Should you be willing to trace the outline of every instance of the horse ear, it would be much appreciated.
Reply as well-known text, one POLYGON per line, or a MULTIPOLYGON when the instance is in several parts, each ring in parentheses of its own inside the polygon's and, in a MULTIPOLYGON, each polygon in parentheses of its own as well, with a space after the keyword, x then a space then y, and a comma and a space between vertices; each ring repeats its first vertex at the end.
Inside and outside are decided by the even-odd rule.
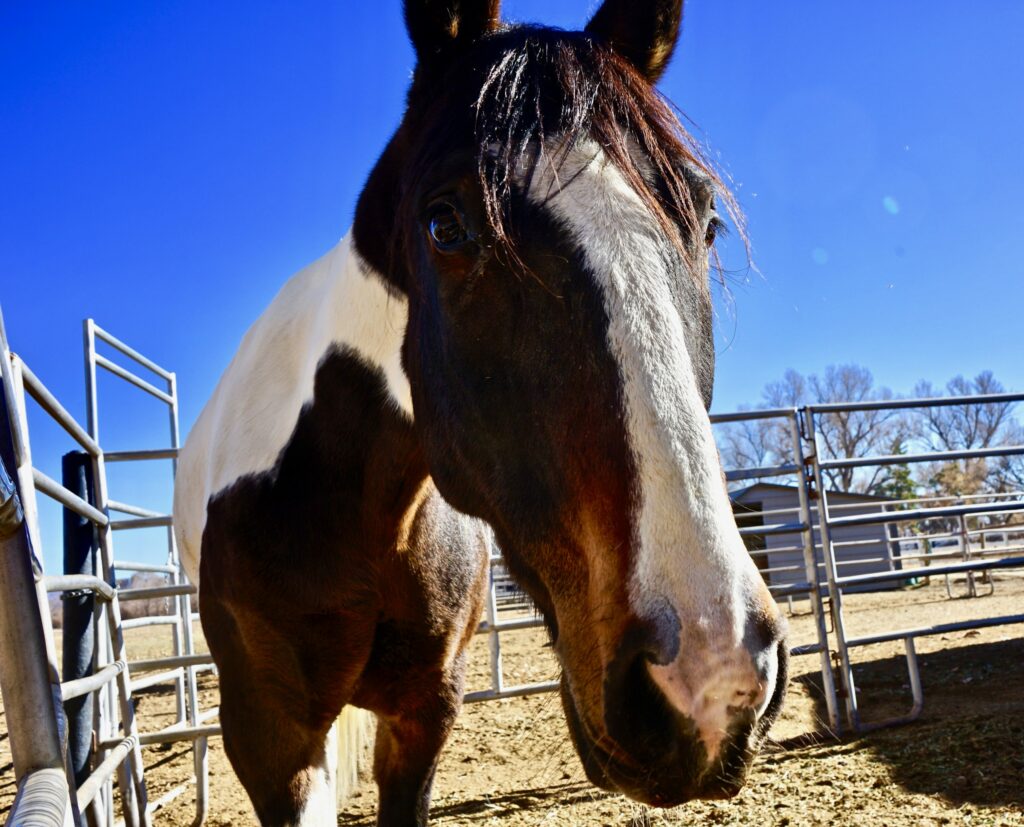
POLYGON ((471 43, 484 34, 498 27, 500 16, 500 0, 405 0, 404 13, 407 29, 419 61, 424 63, 449 54, 453 47, 462 47, 471 43))
POLYGON ((631 62, 651 83, 655 83, 662 75, 672 56, 680 30, 683 8, 683 0, 605 0, 586 27, 587 33, 603 41, 621 56, 631 62))

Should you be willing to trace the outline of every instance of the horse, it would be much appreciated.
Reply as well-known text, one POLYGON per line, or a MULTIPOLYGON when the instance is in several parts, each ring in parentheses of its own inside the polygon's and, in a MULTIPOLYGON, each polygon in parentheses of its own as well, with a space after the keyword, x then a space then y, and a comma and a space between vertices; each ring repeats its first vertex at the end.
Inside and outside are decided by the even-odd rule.
POLYGON ((425 825, 437 761, 462 702, 467 646, 478 624, 487 582, 491 531, 512 574, 541 611, 560 665, 560 694, 568 730, 589 780, 654 807, 736 794, 780 707, 786 680, 785 624, 736 529, 709 420, 714 368, 710 266, 721 207, 732 198, 655 86, 674 51, 681 24, 682 0, 605 0, 581 32, 502 23, 498 0, 404 0, 404 15, 416 58, 405 114, 358 196, 353 227, 331 252, 291 278, 244 338, 180 453, 173 515, 182 558, 199 591, 201 622, 219 672, 224 748, 263 825, 335 824, 338 780, 349 777, 375 718, 372 769, 379 792, 378 825, 425 825))

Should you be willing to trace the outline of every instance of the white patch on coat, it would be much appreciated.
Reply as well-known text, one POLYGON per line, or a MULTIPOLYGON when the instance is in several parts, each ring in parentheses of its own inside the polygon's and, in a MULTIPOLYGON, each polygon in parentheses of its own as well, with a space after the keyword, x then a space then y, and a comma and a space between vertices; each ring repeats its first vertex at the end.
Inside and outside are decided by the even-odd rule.
POLYGON ((334 779, 326 762, 331 748, 335 744, 329 743, 322 763, 310 769, 310 781, 302 807, 294 823, 294 827, 333 827, 337 824, 338 812, 334 779))
POLYGON ((175 531, 182 560, 191 581, 198 583, 200 546, 209 498, 242 477, 272 469, 291 436, 303 406, 312 401, 315 375, 320 360, 333 345, 352 348, 367 362, 383 370, 394 406, 412 418, 410 386, 400 363, 400 351, 408 316, 406 298, 389 293, 380 277, 370 270, 354 250, 349 232, 330 252, 292 277, 244 336, 239 348, 192 429, 179 455, 174 502, 175 531))
POLYGON ((671 664, 649 667, 653 678, 674 706, 696 722, 710 757, 716 756, 733 710, 753 706, 761 713, 771 696, 776 669, 774 652, 755 653, 764 673, 759 678, 752 653, 743 644, 750 615, 772 602, 739 534, 722 480, 720 460, 689 355, 685 325, 670 291, 670 278, 691 278, 654 216, 596 143, 572 149, 556 169, 552 158, 563 158, 552 146, 542 155, 528 196, 572 234, 594 280, 602 292, 609 321, 609 348, 619 367, 624 390, 627 437, 637 467, 640 501, 635 520, 638 548, 629 588, 633 608, 641 614, 668 600, 681 621, 681 652, 671 664))

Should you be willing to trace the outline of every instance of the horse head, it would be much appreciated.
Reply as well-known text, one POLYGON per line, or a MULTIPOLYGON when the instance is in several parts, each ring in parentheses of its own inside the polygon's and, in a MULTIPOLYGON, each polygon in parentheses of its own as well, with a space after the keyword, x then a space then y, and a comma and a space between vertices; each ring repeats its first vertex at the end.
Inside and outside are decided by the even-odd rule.
POLYGON ((785 680, 784 624, 736 529, 708 416, 715 367, 708 263, 725 189, 688 138, 671 108, 653 88, 675 48, 682 12, 681 0, 606 0, 582 33, 500 23, 497 0, 406 0, 405 17, 418 58, 404 118, 368 180, 357 208, 354 240, 361 255, 409 305, 401 360, 411 388, 416 428, 437 488, 454 507, 490 522, 513 574, 542 610, 563 670, 562 699, 572 737, 591 781, 656 806, 734 794, 781 704, 785 680))

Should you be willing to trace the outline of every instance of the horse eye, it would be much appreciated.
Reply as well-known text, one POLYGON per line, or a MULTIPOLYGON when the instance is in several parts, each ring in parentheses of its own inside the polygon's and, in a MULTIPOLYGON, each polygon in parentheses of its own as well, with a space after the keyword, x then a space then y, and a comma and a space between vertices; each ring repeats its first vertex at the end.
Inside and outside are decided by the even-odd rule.
POLYGON ((717 217, 713 217, 707 226, 705 238, 705 247, 711 247, 714 243, 719 230, 722 226, 721 220, 717 217))
POLYGON ((451 251, 461 246, 470 239, 470 235, 463 222, 461 214, 449 204, 437 205, 430 215, 428 227, 430 237, 434 245, 439 251, 446 252, 451 251))

